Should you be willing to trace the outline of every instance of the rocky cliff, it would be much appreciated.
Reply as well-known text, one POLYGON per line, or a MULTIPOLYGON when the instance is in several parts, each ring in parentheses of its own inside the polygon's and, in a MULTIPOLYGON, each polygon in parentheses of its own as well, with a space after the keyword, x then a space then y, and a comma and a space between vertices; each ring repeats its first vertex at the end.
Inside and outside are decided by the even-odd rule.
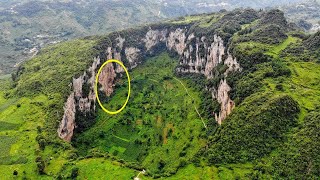
POLYGON ((73 132, 76 127, 76 113, 79 112, 85 115, 85 116, 91 112, 95 110, 96 96, 93 89, 95 82, 95 76, 97 68, 100 63, 100 58, 95 58, 90 68, 79 77, 73 79, 72 86, 72 91, 69 96, 65 104, 64 113, 63 117, 58 129, 58 136, 63 139, 67 141, 71 141, 74 132, 73 132), (84 84, 89 85, 86 90, 90 92, 84 92, 84 84))
MULTIPOLYGON (((175 71, 185 73, 199 73, 203 74, 209 79, 214 78, 213 70, 220 64, 224 64, 228 67, 225 72, 226 77, 230 71, 241 71, 240 66, 236 59, 228 52, 221 37, 215 34, 213 38, 208 38, 205 36, 196 37, 195 33, 191 32, 189 26, 173 26, 167 27, 150 27, 138 30, 129 35, 119 33, 117 37, 114 34, 110 35, 110 41, 105 48, 105 52, 102 53, 105 59, 117 59, 121 61, 130 69, 134 68, 149 54, 153 54, 156 49, 161 49, 176 53, 180 58, 179 65, 175 71)), ((78 126, 76 117, 92 118, 88 113, 94 113, 95 109, 95 105, 94 82, 97 71, 103 62, 97 57, 94 61, 91 67, 78 78, 73 79, 72 85, 73 89, 65 104, 65 111, 58 130, 59 137, 67 141, 71 141, 74 129, 78 126)), ((222 79, 218 87, 209 87, 212 92, 212 98, 217 100, 221 105, 221 110, 216 116, 216 121, 220 124, 231 112, 235 105, 228 94, 231 88, 227 83, 225 79, 222 79)), ((105 93, 106 96, 110 96, 114 90, 114 81, 117 76, 116 74, 124 71, 118 64, 108 64, 102 71, 99 77, 99 90, 105 93)))

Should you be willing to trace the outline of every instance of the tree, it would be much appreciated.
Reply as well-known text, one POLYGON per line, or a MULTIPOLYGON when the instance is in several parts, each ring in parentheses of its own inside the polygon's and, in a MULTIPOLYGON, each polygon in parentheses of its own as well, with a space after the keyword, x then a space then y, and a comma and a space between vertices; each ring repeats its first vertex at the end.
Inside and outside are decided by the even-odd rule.
POLYGON ((18 171, 16 170, 14 170, 13 173, 14 176, 17 176, 18 175, 18 171))
POLYGON ((41 156, 38 156, 35 161, 37 165, 39 175, 40 174, 45 174, 44 170, 45 168, 45 163, 42 158, 41 156))
POLYGON ((79 173, 79 168, 77 167, 73 167, 75 168, 72 168, 71 174, 71 178, 74 179, 76 179, 79 173))

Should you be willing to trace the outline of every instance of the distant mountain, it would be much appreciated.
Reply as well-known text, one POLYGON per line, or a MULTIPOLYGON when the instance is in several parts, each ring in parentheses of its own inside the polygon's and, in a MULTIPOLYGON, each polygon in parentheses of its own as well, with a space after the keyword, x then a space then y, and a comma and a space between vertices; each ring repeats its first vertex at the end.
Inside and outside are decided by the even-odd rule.
POLYGON ((300 27, 306 30, 307 31, 315 32, 320 30, 320 10, 319 12, 320 6, 320 1, 314 1, 316 0, 312 1, 308 1, 301 3, 290 5, 280 7, 279 9, 283 10, 290 21, 294 22, 300 27))

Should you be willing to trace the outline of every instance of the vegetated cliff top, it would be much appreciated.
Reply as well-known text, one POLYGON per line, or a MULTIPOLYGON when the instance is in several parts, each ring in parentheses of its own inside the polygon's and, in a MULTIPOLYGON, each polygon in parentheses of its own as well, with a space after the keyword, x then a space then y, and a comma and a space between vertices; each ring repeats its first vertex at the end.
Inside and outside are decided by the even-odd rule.
MULTIPOLYGON (((287 4, 288 0, 271 1, 251 1, 253 0, 241 1, 227 0, 222 2, 217 0, 172 1, 131 0, 120 1, 108 0, 104 1, 100 0, 83 1, 75 0, 61 0, 57 1, 49 0, 40 0, 32 1, 28 0, 18 1, 0 1, 0 26, 4 29, 0 36, 1 47, 0 50, 0 73, 5 74, 10 73, 17 67, 17 63, 21 62, 31 57, 40 49, 48 45, 67 40, 90 35, 102 34, 150 22, 157 22, 166 18, 172 18, 192 14, 206 13, 226 9, 230 10, 235 8, 244 7, 258 8, 271 7, 287 4)), ((294 0, 289 3, 301 2, 301 0, 294 0)))

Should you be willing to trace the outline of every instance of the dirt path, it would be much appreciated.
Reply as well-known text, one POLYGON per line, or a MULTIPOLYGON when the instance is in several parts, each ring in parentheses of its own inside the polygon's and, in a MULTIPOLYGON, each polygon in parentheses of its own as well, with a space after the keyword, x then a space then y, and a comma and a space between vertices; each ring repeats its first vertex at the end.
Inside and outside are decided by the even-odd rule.
MULTIPOLYGON (((182 81, 175 77, 172 77, 181 84, 184 88, 189 97, 194 101, 194 98, 189 94, 188 90, 182 82, 182 81)), ((193 103, 194 109, 195 109, 203 124, 206 129, 207 129, 207 127, 204 121, 195 105, 193 103)))

